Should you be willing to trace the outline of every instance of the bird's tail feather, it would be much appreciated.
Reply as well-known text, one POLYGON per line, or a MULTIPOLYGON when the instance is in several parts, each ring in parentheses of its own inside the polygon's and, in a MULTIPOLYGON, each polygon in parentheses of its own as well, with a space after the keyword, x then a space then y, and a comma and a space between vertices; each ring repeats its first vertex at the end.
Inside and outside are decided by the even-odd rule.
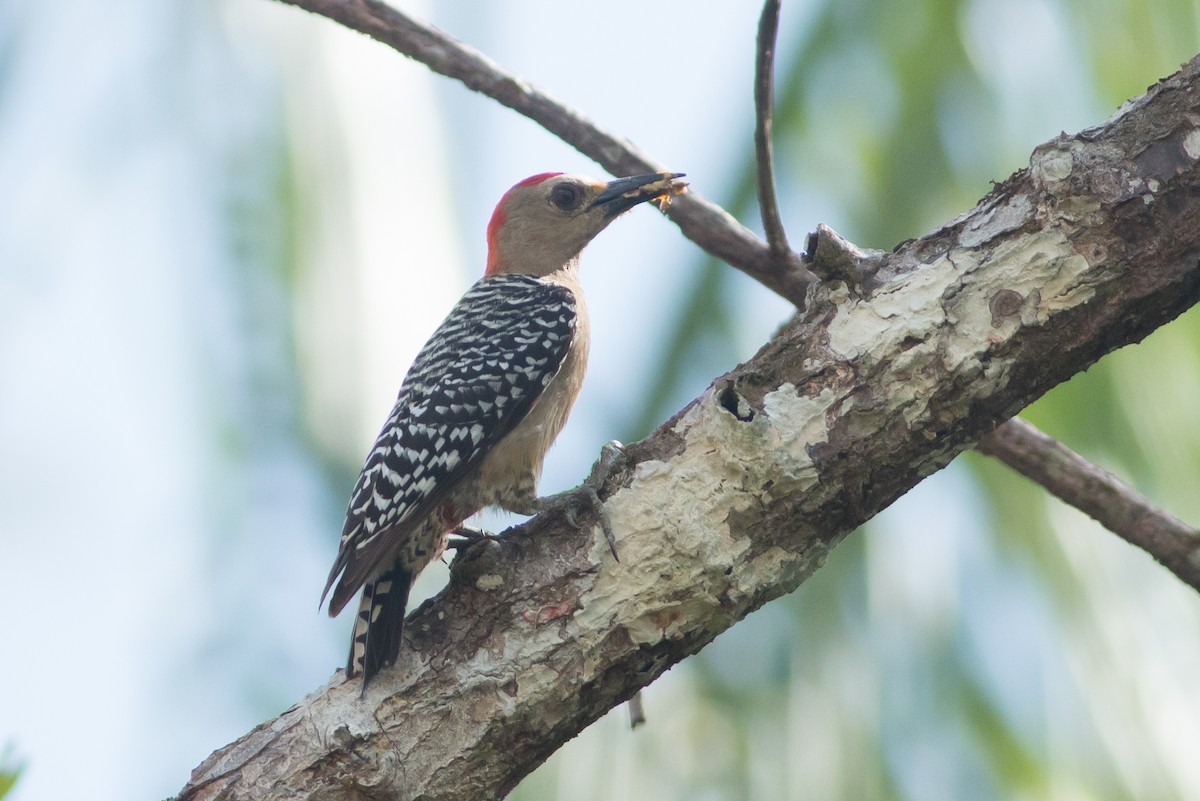
POLYGON ((363 673, 363 692, 379 670, 393 663, 398 655, 407 603, 412 580, 411 574, 403 569, 398 559, 390 569, 365 585, 356 617, 347 668, 347 678, 363 673))

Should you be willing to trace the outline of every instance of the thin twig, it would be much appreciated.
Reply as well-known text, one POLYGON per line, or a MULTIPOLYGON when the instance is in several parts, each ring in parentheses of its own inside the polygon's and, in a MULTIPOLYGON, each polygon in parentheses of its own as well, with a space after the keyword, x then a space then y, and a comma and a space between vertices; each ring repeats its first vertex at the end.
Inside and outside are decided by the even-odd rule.
POLYGON ((1200 591, 1200 531, 1160 509, 1112 474, 1093 464, 1023 420, 1013 418, 979 441, 978 450, 998 459, 1045 488, 1065 502, 1081 510, 1130 543, 1146 551, 1188 585, 1200 591))
POLYGON ((758 28, 754 95, 756 112, 755 143, 758 194, 761 217, 770 251, 777 264, 785 264, 787 256, 791 253, 778 205, 774 175, 772 136, 775 50, 780 14, 781 0, 765 0, 758 28))
MULTIPOLYGON (((625 139, 599 127, 577 110, 562 103, 499 65, 483 54, 434 27, 423 24, 379 0, 279 0, 332 19, 349 28, 362 32, 423 64, 436 73, 458 80, 469 88, 491 98, 534 121, 593 160, 610 173, 620 176, 668 169, 625 139)), ((780 269, 766 244, 715 203, 706 200, 694 188, 673 201, 667 214, 687 237, 704 250, 745 273, 802 309, 809 284, 817 279, 795 259, 789 260, 789 269, 780 269)))

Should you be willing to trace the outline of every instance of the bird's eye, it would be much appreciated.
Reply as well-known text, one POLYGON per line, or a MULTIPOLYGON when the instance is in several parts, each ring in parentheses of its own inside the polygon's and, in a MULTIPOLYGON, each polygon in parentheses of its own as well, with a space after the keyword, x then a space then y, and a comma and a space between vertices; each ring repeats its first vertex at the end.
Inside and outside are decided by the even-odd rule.
POLYGON ((583 199, 583 191, 579 186, 571 183, 561 183, 552 188, 550 195, 551 202, 562 211, 572 212, 579 207, 583 199))

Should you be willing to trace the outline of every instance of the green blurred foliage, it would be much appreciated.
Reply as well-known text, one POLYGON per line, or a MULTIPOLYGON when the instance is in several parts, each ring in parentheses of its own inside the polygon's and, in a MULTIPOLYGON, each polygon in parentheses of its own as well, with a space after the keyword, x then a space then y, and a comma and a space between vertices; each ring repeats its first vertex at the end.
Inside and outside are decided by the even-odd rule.
MULTIPOLYGON (((1167 723, 1171 706, 1146 677, 1169 677, 1198 658, 1200 620, 1194 593, 1152 562, 997 463, 970 453, 936 479, 939 496, 903 516, 886 514, 846 540, 800 590, 753 615, 649 691, 649 726, 631 735, 615 712, 554 757, 515 791, 512 799, 704 798, 922 799, 927 798, 1186 798, 1197 786, 1177 751, 1200 753, 1200 723, 1194 718, 1167 723), (937 529, 943 514, 966 522, 932 541, 920 529, 937 529)), ((883 0, 826 0, 812 4, 784 3, 775 120, 778 185, 793 247, 822 219, 864 247, 890 248, 970 208, 996 182, 1024 166, 1033 147, 1059 132, 1096 124, 1200 50, 1200 4, 1190 0, 883 0), (819 219, 796 219, 789 207, 816 209, 819 219)), ((1200 314, 1192 312, 1058 387, 1025 411, 1024 416, 1187 520, 1200 520, 1200 314)), ((684 369, 718 375, 736 360, 728 340, 746 314, 743 295, 729 289, 743 277, 709 259, 695 273, 641 413, 628 434, 643 436, 670 413, 684 369)), ((739 220, 754 222, 753 156, 747 141, 738 180, 720 200, 739 220)))
POLYGON ((23 769, 23 764, 15 755, 15 748, 11 742, 0 751, 0 799, 6 798, 17 782, 23 769))

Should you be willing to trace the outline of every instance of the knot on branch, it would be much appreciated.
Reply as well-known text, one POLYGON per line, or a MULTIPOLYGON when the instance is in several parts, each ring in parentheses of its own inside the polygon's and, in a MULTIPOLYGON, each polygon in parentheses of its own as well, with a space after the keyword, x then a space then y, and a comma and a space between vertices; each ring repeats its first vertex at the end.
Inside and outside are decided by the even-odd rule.
POLYGON ((876 286, 875 277, 882 265, 884 251, 860 248, 847 240, 825 224, 820 223, 815 232, 809 234, 803 259, 804 264, 824 282, 842 281, 854 293, 863 296, 868 295, 876 286))

